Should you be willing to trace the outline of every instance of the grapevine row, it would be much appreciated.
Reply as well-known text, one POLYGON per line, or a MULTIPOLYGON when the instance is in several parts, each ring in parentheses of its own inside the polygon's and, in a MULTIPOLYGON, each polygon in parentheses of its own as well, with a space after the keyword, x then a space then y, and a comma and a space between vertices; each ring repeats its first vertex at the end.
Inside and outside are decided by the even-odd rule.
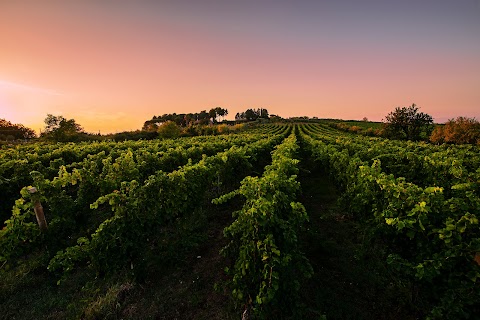
POLYGON ((475 146, 438 146, 422 143, 395 141, 385 139, 362 137, 363 136, 348 137, 344 136, 330 137, 320 134, 308 127, 304 130, 311 136, 326 143, 336 145, 340 150, 345 150, 349 157, 357 157, 372 164, 374 160, 380 160, 384 172, 393 174, 397 177, 403 177, 408 181, 424 187, 435 185, 443 187, 448 192, 453 186, 468 183, 476 184, 480 179, 480 150, 475 146))
MULTIPOLYGON (((123 157, 117 159, 113 164, 114 171, 96 171, 96 166, 108 162, 99 155, 84 161, 88 164, 81 170, 75 169, 69 173, 63 166, 58 176, 51 180, 44 178, 40 172, 33 172, 34 184, 39 191, 36 195, 44 205, 49 221, 49 234, 55 237, 55 241, 51 243, 49 249, 54 252, 70 247, 85 247, 85 239, 99 239, 97 234, 105 234, 108 225, 120 225, 130 218, 121 219, 125 213, 128 217, 137 216, 135 207, 142 208, 141 214, 149 214, 145 217, 145 222, 139 221, 142 225, 152 219, 160 223, 163 216, 167 220, 172 219, 175 212, 184 212, 183 203, 189 208, 198 204, 198 197, 208 191, 214 181, 217 187, 221 187, 222 182, 234 183, 236 174, 244 174, 250 172, 249 168, 262 159, 283 135, 278 135, 240 147, 233 147, 228 150, 209 157, 205 155, 198 163, 190 162, 181 168, 170 173, 158 170, 143 181, 139 179, 141 175, 138 162, 134 161, 133 152, 127 151, 123 157), (101 203, 109 204, 111 211, 107 206, 101 203)), ((6 226, 0 232, 0 260, 7 260, 27 253, 39 248, 48 241, 31 220, 32 209, 31 196, 25 187, 22 191, 22 198, 16 201, 12 217, 6 221, 6 226)), ((92 260, 103 259, 97 255, 92 255, 92 260)), ((121 260, 117 259, 110 264, 120 264, 121 260)), ((98 262, 99 268, 106 269, 104 264, 98 262)), ((141 227, 131 229, 140 233, 141 227)), ((78 249, 66 249, 73 253, 78 249)), ((145 226, 153 226, 153 223, 145 226)))
MULTIPOLYGON (((381 159, 376 158, 368 162, 362 158, 369 143, 361 147, 364 138, 352 141, 356 149, 352 149, 351 145, 342 144, 327 138, 316 140, 303 131, 302 138, 313 157, 327 170, 342 189, 344 199, 350 211, 366 219, 372 219, 381 237, 389 243, 391 253, 388 258, 389 264, 403 274, 411 277, 429 289, 433 303, 430 314, 431 318, 458 318, 472 315, 480 295, 480 267, 477 260, 480 250, 480 233, 478 217, 480 210, 480 199, 478 195, 478 181, 464 180, 463 185, 456 182, 447 193, 444 187, 436 185, 423 187, 408 181, 403 177, 396 177, 383 171, 381 159)), ((433 164, 426 162, 424 167, 433 164)), ((383 144, 389 144, 387 139, 383 144)))
POLYGON ((243 207, 240 211, 234 213, 235 221, 223 231, 225 235, 229 240, 229 244, 223 249, 224 254, 233 261, 227 272, 231 278, 230 284, 234 298, 245 307, 246 312, 252 311, 260 318, 272 318, 276 316, 283 317, 295 310, 297 295, 300 285, 299 279, 311 276, 313 271, 308 261, 299 249, 298 242, 298 235, 303 223, 309 219, 302 204, 295 200, 300 188, 297 178, 299 160, 295 159, 298 147, 295 135, 292 133, 281 145, 277 146, 272 155, 272 163, 266 167, 262 177, 247 177, 242 181, 239 189, 215 200, 216 203, 222 203, 237 195, 241 195, 245 200, 243 207))
MULTIPOLYGON (((0 191, 3 200, 0 206, 0 218, 2 222, 10 216, 11 209, 20 192, 21 188, 32 183, 31 171, 38 171, 47 179, 53 180, 68 172, 75 171, 77 176, 88 176, 82 181, 92 181, 95 185, 88 187, 102 194, 108 193, 119 187, 121 181, 134 179, 142 182, 150 175, 160 170, 169 172, 187 163, 188 158, 195 162, 200 160, 203 154, 212 155, 220 151, 226 150, 234 145, 241 146, 266 137, 268 135, 241 134, 210 137, 210 140, 204 137, 184 138, 175 140, 155 141, 131 141, 120 143, 102 142, 89 145, 83 144, 68 144, 60 145, 57 150, 39 155, 35 153, 30 154, 23 159, 0 160, 0 191), (135 170, 127 169, 134 166, 135 170)), ((25 146, 28 151, 33 146, 25 146)))

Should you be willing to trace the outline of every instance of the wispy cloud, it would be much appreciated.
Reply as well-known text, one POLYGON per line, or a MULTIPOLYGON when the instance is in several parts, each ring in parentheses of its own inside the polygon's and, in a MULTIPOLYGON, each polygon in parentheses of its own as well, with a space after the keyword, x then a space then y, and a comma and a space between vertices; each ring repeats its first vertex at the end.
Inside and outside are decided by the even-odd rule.
POLYGON ((42 94, 56 96, 60 96, 64 95, 64 94, 51 89, 48 89, 40 87, 25 84, 14 82, 4 80, 0 80, 0 89, 10 90, 21 91, 26 91, 28 92, 42 94))
POLYGON ((66 106, 65 101, 71 100, 71 96, 48 88, 12 81, 0 78, 0 118, 4 118, 15 123, 21 123, 29 127, 38 128, 43 126, 42 120, 48 113, 57 114, 61 114, 62 109, 66 106))

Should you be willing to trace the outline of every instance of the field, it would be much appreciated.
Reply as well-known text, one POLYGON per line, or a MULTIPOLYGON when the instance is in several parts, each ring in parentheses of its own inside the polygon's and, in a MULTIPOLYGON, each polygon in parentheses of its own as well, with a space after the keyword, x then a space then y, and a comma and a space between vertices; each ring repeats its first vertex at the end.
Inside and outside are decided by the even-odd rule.
POLYGON ((480 154, 477 146, 434 145, 369 137, 338 130, 324 123, 300 123, 263 124, 235 134, 146 141, 104 142, 56 144, 28 144, 2 148, 0 155, 0 218, 5 221, 0 237, 0 319, 241 319, 347 319, 472 319, 480 313, 480 231, 477 217, 480 211, 480 154), (34 211, 44 211, 48 229, 40 231, 34 211))

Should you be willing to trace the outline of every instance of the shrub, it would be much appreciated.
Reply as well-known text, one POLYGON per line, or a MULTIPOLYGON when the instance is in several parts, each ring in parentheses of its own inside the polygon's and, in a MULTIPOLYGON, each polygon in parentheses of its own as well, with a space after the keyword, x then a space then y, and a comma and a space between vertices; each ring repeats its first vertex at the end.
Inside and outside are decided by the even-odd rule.
POLYGON ((455 119, 451 119, 443 126, 437 126, 432 133, 430 137, 430 141, 434 143, 443 143, 466 144, 480 144, 480 123, 474 118, 463 117, 459 117, 455 119))
POLYGON ((181 130, 179 126, 172 121, 167 121, 160 125, 160 126, 157 131, 160 137, 165 138, 175 138, 180 136, 181 132, 181 130))

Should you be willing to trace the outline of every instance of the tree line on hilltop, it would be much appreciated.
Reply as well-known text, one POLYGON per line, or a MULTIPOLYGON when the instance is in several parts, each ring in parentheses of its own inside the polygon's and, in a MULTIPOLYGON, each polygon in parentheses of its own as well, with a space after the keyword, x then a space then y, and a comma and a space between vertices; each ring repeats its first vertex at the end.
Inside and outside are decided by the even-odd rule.
POLYGON ((235 120, 240 121, 254 121, 258 119, 269 119, 269 114, 267 109, 257 108, 259 109, 248 109, 244 112, 238 113, 235 116, 235 120))
POLYGON ((236 114, 235 121, 229 121, 223 120, 221 125, 219 125, 218 117, 224 118, 228 114, 228 110, 220 107, 210 109, 210 111, 203 110, 198 113, 176 114, 177 113, 165 114, 161 116, 154 116, 151 120, 147 120, 142 127, 142 131, 151 132, 157 132, 159 137, 168 138, 183 136, 211 135, 222 134, 238 130, 241 126, 239 124, 260 119, 269 119, 269 114, 268 110, 263 108, 251 109, 236 114))
MULTIPOLYGON (((181 127, 186 127, 194 125, 204 125, 217 124, 220 116, 223 120, 228 114, 228 110, 218 107, 208 110, 210 111, 203 110, 197 113, 184 113, 180 114, 174 113, 168 114, 164 114, 160 116, 153 116, 152 119, 145 121, 142 130, 151 131, 157 130, 160 124, 170 121, 181 127)), ((235 122, 253 121, 260 119, 269 119, 269 113, 267 109, 262 108, 252 109, 250 108, 245 111, 237 113, 235 116, 235 122)))
MULTIPOLYGON (((174 113, 155 116, 150 120, 145 121, 142 130, 130 131, 105 135, 86 133, 82 126, 73 119, 67 119, 62 116, 56 116, 48 114, 44 121, 45 126, 39 138, 43 140, 63 142, 72 141, 86 141, 110 139, 115 141, 164 138, 172 138, 182 136, 210 135, 223 134, 241 129, 241 123, 260 120, 278 121, 283 119, 275 115, 270 115, 266 108, 248 109, 235 115, 235 121, 227 121, 223 119, 228 114, 228 110, 217 106, 208 111, 204 110, 197 113, 178 114, 174 113), (218 118, 222 119, 221 125, 218 118)), ((457 144, 475 144, 480 145, 480 122, 474 118, 460 117, 450 120, 444 124, 434 124, 431 116, 423 112, 415 105, 404 107, 397 107, 385 117, 385 121, 375 128, 370 127, 366 128, 344 122, 330 121, 330 125, 341 130, 371 136, 377 136, 392 139, 419 141, 429 141, 436 144, 446 143, 457 144)), ((35 131, 20 124, 14 124, 4 119, 0 119, 0 141, 28 140, 36 137, 35 131)), ((311 120, 307 117, 291 118, 296 121, 304 121, 311 120)), ((369 123, 365 117, 363 123, 369 123)), ((315 116, 314 121, 320 121, 315 116)))
POLYGON ((184 127, 191 125, 205 125, 218 123, 217 118, 220 117, 224 117, 228 114, 228 110, 220 107, 216 107, 218 108, 213 108, 209 111, 203 110, 197 113, 185 113, 179 114, 175 113, 169 114, 165 114, 161 116, 155 116, 150 120, 145 121, 142 130, 150 131, 157 130, 160 123, 170 121, 174 123, 179 126, 184 127))

